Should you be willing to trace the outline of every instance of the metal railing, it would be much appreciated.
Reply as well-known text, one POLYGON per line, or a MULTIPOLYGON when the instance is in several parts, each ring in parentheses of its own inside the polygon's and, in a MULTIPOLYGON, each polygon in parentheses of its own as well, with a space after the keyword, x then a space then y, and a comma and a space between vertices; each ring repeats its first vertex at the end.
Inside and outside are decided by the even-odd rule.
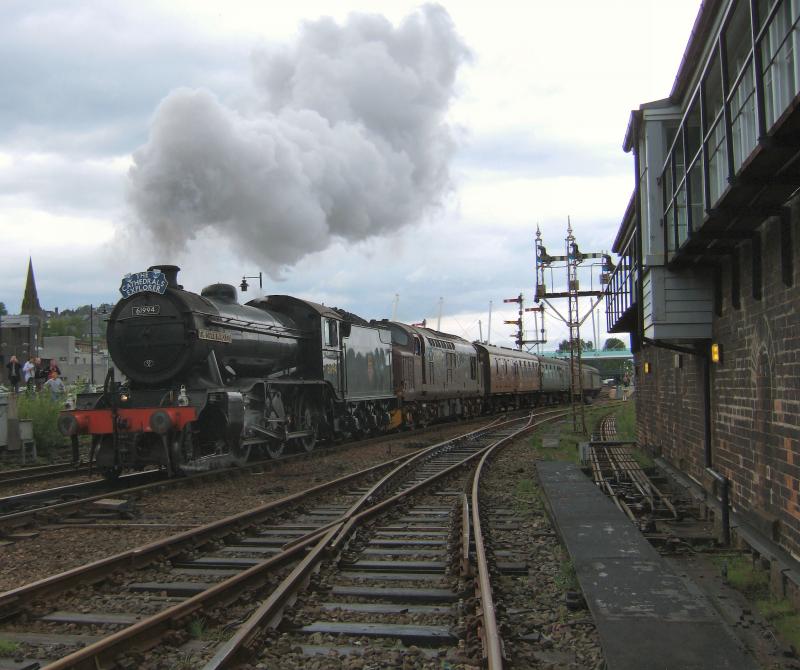
POLYGON ((606 310, 607 326, 608 332, 614 332, 617 325, 636 304, 636 281, 638 274, 638 269, 629 258, 623 258, 612 274, 604 293, 606 310))

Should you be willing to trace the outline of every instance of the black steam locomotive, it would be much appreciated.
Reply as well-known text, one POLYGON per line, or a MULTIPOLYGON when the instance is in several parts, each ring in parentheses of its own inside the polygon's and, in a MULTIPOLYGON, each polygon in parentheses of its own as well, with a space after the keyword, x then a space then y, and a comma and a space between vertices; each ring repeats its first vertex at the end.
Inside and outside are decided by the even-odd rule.
MULTIPOLYGON (((278 457, 289 444, 311 452, 318 439, 332 440, 376 433, 451 417, 567 399, 569 393, 568 364, 517 351, 469 343, 461 338, 428 329, 384 321, 369 323, 348 312, 281 294, 239 304, 234 286, 214 283, 196 295, 177 284, 177 266, 163 265, 124 277, 120 290, 123 296, 108 319, 107 336, 111 358, 128 379, 120 384, 110 371, 101 392, 79 394, 75 408, 61 413, 59 426, 77 444, 79 434, 92 435, 93 461, 106 476, 114 477, 124 470, 159 464, 172 474, 242 462, 255 453, 278 457)), ((600 388, 598 371, 584 366, 586 395, 596 395, 600 388)))

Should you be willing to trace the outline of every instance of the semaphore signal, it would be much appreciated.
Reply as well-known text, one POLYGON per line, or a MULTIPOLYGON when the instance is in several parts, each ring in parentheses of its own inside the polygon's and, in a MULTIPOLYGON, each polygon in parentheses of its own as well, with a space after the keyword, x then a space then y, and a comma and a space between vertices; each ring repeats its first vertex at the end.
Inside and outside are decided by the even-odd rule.
POLYGON ((578 278, 578 267, 588 260, 602 259, 601 263, 590 263, 602 267, 601 284, 604 276, 614 270, 610 255, 592 252, 585 253, 580 250, 572 230, 570 218, 568 217, 567 237, 565 239, 565 255, 550 255, 542 243, 541 232, 538 226, 535 240, 536 260, 536 294, 535 301, 546 303, 553 311, 569 328, 570 360, 570 381, 573 421, 573 429, 577 432, 579 413, 581 430, 586 434, 586 428, 581 369, 580 327, 602 299, 604 293, 599 290, 581 290, 578 278), (562 264, 567 273, 567 291, 548 292, 545 277, 546 269, 562 264), (568 302, 568 314, 566 319, 549 300, 567 298, 568 302), (585 315, 581 316, 579 301, 580 297, 588 297, 594 301, 585 315))

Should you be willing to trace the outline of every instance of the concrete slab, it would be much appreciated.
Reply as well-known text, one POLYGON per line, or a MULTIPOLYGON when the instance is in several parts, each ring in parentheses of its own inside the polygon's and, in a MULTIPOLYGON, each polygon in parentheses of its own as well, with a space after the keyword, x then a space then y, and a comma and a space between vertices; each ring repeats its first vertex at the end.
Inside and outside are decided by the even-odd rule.
POLYGON ((158 593, 163 592, 170 596, 192 596, 202 592, 214 585, 212 584, 197 582, 172 582, 166 583, 149 582, 145 583, 135 583, 127 585, 127 589, 132 592, 153 592, 158 593))
POLYGON ((361 603, 339 602, 324 602, 321 607, 324 611, 334 611, 338 610, 352 612, 362 612, 378 614, 402 614, 406 613, 415 614, 453 614, 454 610, 451 606, 419 605, 410 605, 406 603, 361 603))
POLYGON ((188 575, 214 577, 218 577, 223 580, 242 571, 238 569, 212 568, 174 568, 170 570, 170 574, 177 575, 188 575))
MULTIPOLYGON (((305 657, 306 656, 322 656, 331 657, 334 652, 335 654, 334 658, 349 656, 362 656, 366 650, 363 646, 361 647, 346 645, 299 645, 305 657)), ((441 650, 422 647, 418 647, 418 653, 427 658, 435 658, 439 656, 441 650)), ((402 654, 405 649, 405 646, 395 649, 402 654)))
POLYGON ((560 435, 543 435, 542 438, 542 447, 546 449, 557 449, 560 444, 560 435))
POLYGON ((371 539, 368 544, 371 546, 392 547, 396 546, 403 547, 436 547, 444 549, 447 545, 446 541, 440 540, 415 540, 405 539, 397 540, 376 538, 378 539, 371 539))
POLYGON ((582 585, 588 585, 587 603, 604 618, 609 620, 652 619, 663 622, 714 622, 717 618, 716 612, 701 592, 695 589, 690 590, 686 582, 667 568, 663 561, 642 561, 634 559, 604 559, 591 561, 581 561, 580 566, 576 565, 576 573, 582 585))
POLYGON ((583 473, 576 465, 569 463, 536 461, 537 471, 555 525, 572 559, 581 588, 598 630, 608 670, 635 670, 651 666, 666 670, 700 669, 753 670, 757 667, 705 596, 696 586, 679 577, 627 518, 583 473))
POLYGON ((319 621, 302 627, 299 631, 305 633, 341 634, 362 637, 384 637, 401 640, 408 644, 457 644, 458 638, 445 626, 429 626, 398 624, 386 624, 359 622, 337 622, 319 621))
POLYGON ((448 564, 446 561, 407 561, 377 560, 372 561, 363 559, 350 563, 340 563, 340 565, 363 571, 394 572, 435 573, 439 573, 443 574, 448 564))
POLYGON ((602 619, 597 626, 609 670, 641 670, 644 666, 661 670, 756 670, 758 666, 739 647, 738 640, 717 622, 660 622, 655 619, 636 622, 634 629, 629 621, 613 621, 602 619))
POLYGON ((657 561, 659 557, 657 550, 643 539, 637 528, 626 518, 610 520, 600 514, 589 515, 584 521, 575 521, 559 525, 560 533, 569 552, 584 556, 588 559, 599 559, 629 558, 639 560, 657 561))
POLYGON ((438 548, 416 548, 412 549, 400 548, 366 548, 359 554, 362 556, 417 556, 435 558, 443 558, 446 554, 445 547, 440 545, 438 548))
POLYGON ((375 536, 383 538, 388 537, 393 538, 408 537, 420 539, 428 539, 443 538, 447 539, 448 533, 444 531, 439 532, 427 531, 419 531, 403 529, 398 529, 394 530, 379 530, 374 533, 375 536))
POLYGON ((393 531, 397 533, 405 533, 406 531, 430 533, 440 533, 446 535, 450 528, 451 527, 435 523, 429 523, 419 522, 417 523, 409 522, 401 525, 399 524, 395 525, 381 526, 376 530, 383 531, 393 531))
POLYGON ((176 568, 230 568, 235 567, 245 569, 260 564, 264 561, 260 559, 236 558, 208 556, 202 557, 188 561, 174 561, 172 565, 176 568))
POLYGON ((231 554, 247 553, 264 554, 277 554, 281 551, 279 547, 241 544, 243 545, 231 545, 218 549, 219 553, 231 554))
POLYGON ((417 588, 398 588, 338 585, 331 588, 331 594, 343 597, 356 597, 368 599, 407 603, 420 602, 457 602, 460 596, 448 589, 434 588, 421 589, 417 588))
POLYGON ((432 582, 445 583, 445 577, 444 573, 389 573, 381 571, 370 572, 344 571, 339 573, 342 579, 361 580, 374 580, 390 582, 393 581, 428 581, 432 582))

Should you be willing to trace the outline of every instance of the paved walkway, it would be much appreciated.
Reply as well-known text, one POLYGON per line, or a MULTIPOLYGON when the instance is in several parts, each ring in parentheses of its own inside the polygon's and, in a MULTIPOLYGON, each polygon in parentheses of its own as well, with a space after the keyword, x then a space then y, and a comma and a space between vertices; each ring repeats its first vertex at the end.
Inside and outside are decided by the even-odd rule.
POLYGON ((537 461, 539 477, 558 532, 571 557, 584 595, 597 627, 609 670, 654 670, 716 669, 755 670, 757 666, 696 585, 683 581, 617 507, 574 464, 554 461, 537 461))

